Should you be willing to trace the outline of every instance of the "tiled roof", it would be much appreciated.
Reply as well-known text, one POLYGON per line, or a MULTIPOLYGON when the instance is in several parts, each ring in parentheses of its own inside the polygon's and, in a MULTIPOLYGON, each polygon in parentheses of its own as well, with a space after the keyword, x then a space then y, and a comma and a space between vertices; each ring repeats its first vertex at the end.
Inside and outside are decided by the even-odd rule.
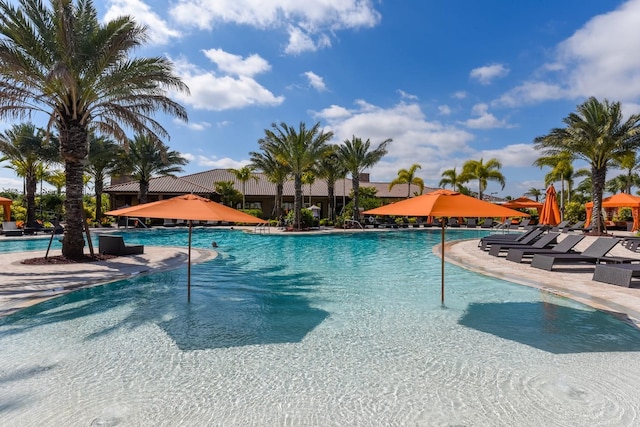
MULTIPOLYGON (((183 194, 187 193, 202 194, 215 194, 215 183, 223 181, 233 181, 235 190, 242 191, 242 183, 227 169, 215 169, 179 177, 163 177, 151 178, 149 186, 149 194, 183 194)), ((245 183, 245 196, 271 196, 275 194, 275 184, 269 182, 264 173, 254 172, 257 179, 251 179, 245 183)), ((361 182, 359 187, 374 187, 377 191, 376 196, 383 198, 405 198, 407 194, 407 184, 396 185, 389 191, 389 183, 377 182, 361 182)), ((105 193, 126 194, 136 194, 140 191, 138 181, 131 181, 125 183, 112 185, 105 188, 105 193)), ((349 196, 352 189, 351 179, 341 179, 336 182, 334 190, 336 197, 349 196)), ((325 180, 317 179, 311 186, 311 195, 321 197, 328 197, 328 189, 325 180)), ((295 191, 293 179, 284 183, 284 196, 293 196, 295 191)), ((303 184, 303 195, 309 195, 309 184, 303 184)), ((417 192, 417 186, 412 185, 411 193, 417 192)), ((429 192, 435 189, 425 187, 424 192, 429 192)))

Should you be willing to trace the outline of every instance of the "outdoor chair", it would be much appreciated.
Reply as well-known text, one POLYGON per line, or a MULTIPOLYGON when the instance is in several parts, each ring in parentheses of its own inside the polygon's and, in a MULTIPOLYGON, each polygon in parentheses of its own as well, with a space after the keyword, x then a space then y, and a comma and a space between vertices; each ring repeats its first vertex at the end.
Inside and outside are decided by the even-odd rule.
POLYGON ((556 264, 574 265, 588 263, 592 264, 607 263, 625 263, 640 262, 639 258, 615 257, 607 257, 606 255, 620 242, 620 238, 603 237, 599 237, 588 247, 583 251, 579 253, 549 254, 535 254, 530 265, 533 267, 551 271, 556 264))
POLYGON ((595 268, 592 280, 625 287, 631 287, 633 277, 640 277, 640 264, 598 264, 595 268))
POLYGON ((477 228, 477 220, 474 218, 468 218, 466 222, 466 227, 469 228, 477 228))
POLYGON ((175 227, 176 224, 175 223, 173 219, 164 219, 163 224, 164 227, 175 227))
POLYGON ((99 235, 99 254, 122 255, 140 254, 144 253, 144 245, 131 245, 129 246, 125 245, 123 237, 116 235, 99 235))
POLYGON ((483 250, 489 249, 492 244, 522 243, 527 244, 531 243, 535 239, 541 235, 545 231, 540 228, 534 228, 522 234, 518 233, 503 235, 496 235, 486 236, 480 239, 479 243, 479 247, 483 250))
POLYGON ((554 244, 556 240, 560 233, 548 233, 543 235, 532 243, 530 244, 526 244, 518 242, 506 243, 495 243, 491 245, 489 252, 490 256, 499 256, 500 253, 507 251, 511 248, 519 248, 524 247, 540 249, 545 248, 550 248, 550 245, 554 244))
POLYGON ((457 218, 451 217, 449 219, 448 217, 447 226, 450 227, 460 227, 460 224, 457 218))
POLYGON ((578 222, 571 226, 566 229, 568 231, 580 231, 584 230, 584 227, 585 221, 578 221, 578 222))
POLYGON ((8 222, 3 222, 2 225, 2 234, 3 234, 8 237, 13 236, 22 236, 23 234, 23 230, 17 227, 17 225, 15 221, 10 221, 8 222))
POLYGON ((506 259, 514 262, 521 263, 524 257, 531 258, 536 254, 540 253, 542 254, 549 253, 553 254, 558 253, 569 253, 573 252, 573 248, 581 241, 583 240, 585 236, 575 234, 577 235, 567 235, 564 239, 554 246, 550 248, 545 248, 521 247, 517 248, 513 247, 508 249, 506 259))
POLYGON ((481 223, 481 228, 493 228, 493 218, 485 218, 482 224, 481 223))
POLYGON ((520 222, 519 227, 523 229, 527 229, 528 228, 531 221, 530 219, 526 218, 520 222))
POLYGON ((550 231, 559 232, 566 232, 566 230, 569 226, 570 221, 566 220, 559 223, 559 224, 553 227, 552 227, 550 231))

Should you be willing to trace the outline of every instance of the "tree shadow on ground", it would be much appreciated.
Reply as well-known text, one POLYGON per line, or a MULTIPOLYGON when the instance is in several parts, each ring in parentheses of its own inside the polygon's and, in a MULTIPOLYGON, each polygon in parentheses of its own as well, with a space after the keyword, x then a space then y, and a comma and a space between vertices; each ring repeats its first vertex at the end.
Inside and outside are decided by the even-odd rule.
POLYGON ((633 326, 605 312, 579 309, 546 302, 508 302, 504 303, 471 303, 459 322, 459 324, 512 341, 518 342, 550 353, 561 354, 591 352, 621 352, 640 351, 640 330, 633 326))

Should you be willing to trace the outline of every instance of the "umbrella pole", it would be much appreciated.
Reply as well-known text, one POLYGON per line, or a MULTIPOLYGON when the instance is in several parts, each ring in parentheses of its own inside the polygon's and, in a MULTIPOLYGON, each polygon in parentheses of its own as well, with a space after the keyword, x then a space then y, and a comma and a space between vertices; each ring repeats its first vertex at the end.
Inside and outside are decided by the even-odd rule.
POLYGON ((441 221, 441 303, 444 307, 444 286, 445 264, 445 259, 444 261, 445 253, 445 218, 443 217, 441 221))
POLYGON ((188 248, 188 277, 187 281, 188 287, 188 302, 190 302, 190 293, 191 293, 190 289, 191 267, 191 253, 192 231, 192 222, 193 221, 189 220, 189 227, 188 248))

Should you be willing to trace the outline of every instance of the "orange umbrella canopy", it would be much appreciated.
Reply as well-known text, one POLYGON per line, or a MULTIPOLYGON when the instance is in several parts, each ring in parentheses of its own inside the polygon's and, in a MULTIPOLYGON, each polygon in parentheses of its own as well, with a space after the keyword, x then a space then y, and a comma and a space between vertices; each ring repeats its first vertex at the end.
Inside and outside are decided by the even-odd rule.
POLYGON ((516 199, 508 201, 501 205, 508 208, 516 209, 521 208, 533 208, 540 209, 543 207, 543 203, 530 199, 526 197, 521 197, 516 199))
POLYGON ((11 212, 11 206, 13 202, 11 199, 0 197, 0 205, 1 205, 3 209, 4 221, 8 222, 9 220, 10 222, 11 212))
MULTIPOLYGON (((449 190, 441 189, 422 195, 366 211, 363 214, 402 216, 425 216, 448 217, 496 217, 531 216, 525 213, 487 202, 449 190)), ((442 262, 441 275, 441 302, 444 306, 444 257, 445 224, 442 220, 441 247, 441 258, 442 262)))
POLYGON ((364 214, 381 215, 406 216, 426 216, 449 217, 502 217, 523 216, 527 217, 530 215, 509 208, 484 201, 453 191, 444 189, 440 189, 429 193, 373 209, 364 212, 364 214))
POLYGON ((105 213, 106 215, 117 216, 136 216, 148 218, 154 218, 196 220, 203 220, 222 221, 244 223, 265 223, 266 221, 224 205, 196 195, 187 194, 155 202, 109 211, 105 213))
POLYGON ((539 223, 545 225, 550 225, 554 226, 559 224, 561 221, 561 216, 557 200, 557 196, 555 188, 552 183, 546 190, 546 197, 541 212, 540 211, 539 223))

